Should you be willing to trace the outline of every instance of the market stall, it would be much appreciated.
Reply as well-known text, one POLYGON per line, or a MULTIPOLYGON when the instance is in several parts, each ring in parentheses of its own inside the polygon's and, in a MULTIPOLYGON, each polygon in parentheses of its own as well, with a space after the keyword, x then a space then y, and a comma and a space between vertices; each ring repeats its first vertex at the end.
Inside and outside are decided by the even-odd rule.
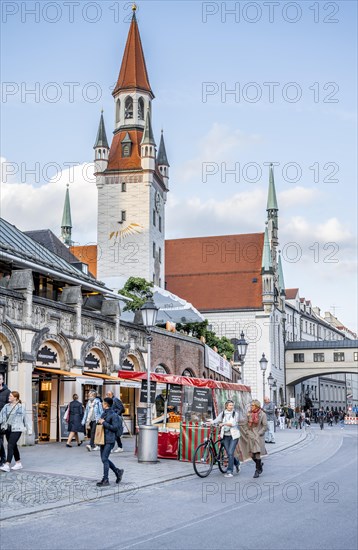
MULTIPOLYGON (((229 399, 233 400, 240 417, 244 419, 247 407, 251 399, 250 387, 244 385, 190 377, 151 373, 151 398, 153 423, 158 425, 158 458, 175 458, 190 461, 195 449, 208 436, 208 429, 203 424, 218 415, 224 408, 225 402, 229 399)), ((123 379, 141 381, 145 392, 147 372, 135 372, 119 371, 118 376, 123 379)), ((146 407, 137 407, 137 426, 146 421, 146 407)), ((144 397, 139 400, 145 403, 144 397)))

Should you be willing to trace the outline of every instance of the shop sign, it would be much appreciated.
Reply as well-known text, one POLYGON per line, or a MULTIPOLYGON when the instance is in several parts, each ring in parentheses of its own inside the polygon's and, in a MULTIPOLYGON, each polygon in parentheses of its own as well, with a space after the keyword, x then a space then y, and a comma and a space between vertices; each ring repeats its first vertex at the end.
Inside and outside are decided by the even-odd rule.
MULTIPOLYGON (((147 402, 147 380, 143 380, 142 379, 141 384, 140 402, 145 403, 147 402)), ((151 381, 150 384, 150 400, 153 405, 155 402, 156 390, 157 384, 155 381, 151 381)))
POLYGON ((193 394, 192 411, 203 413, 207 412, 208 408, 209 400, 209 389, 199 388, 194 387, 194 391, 193 394))
POLYGON ((182 386, 180 385, 171 385, 173 384, 169 385, 169 390, 168 405, 171 406, 176 406, 181 405, 182 390, 182 386))
POLYGON ((84 365, 86 369, 91 370, 99 370, 100 368, 100 359, 96 357, 91 353, 89 353, 86 357, 84 361, 84 365))
POLYGON ((137 407, 137 413, 136 417, 137 421, 137 426, 141 426, 146 425, 147 408, 143 407, 137 407))
POLYGON ((37 356, 37 361, 43 364, 47 365, 51 363, 53 363, 51 364, 57 363, 57 354, 48 347, 44 346, 38 351, 37 356))
POLYGON ((127 371, 134 371, 134 364, 132 363, 127 359, 126 358, 123 362, 123 363, 120 370, 127 371))
POLYGON ((206 344, 205 348, 207 357, 207 364, 209 369, 231 380, 232 376, 232 369, 230 363, 217 353, 208 346, 206 344))

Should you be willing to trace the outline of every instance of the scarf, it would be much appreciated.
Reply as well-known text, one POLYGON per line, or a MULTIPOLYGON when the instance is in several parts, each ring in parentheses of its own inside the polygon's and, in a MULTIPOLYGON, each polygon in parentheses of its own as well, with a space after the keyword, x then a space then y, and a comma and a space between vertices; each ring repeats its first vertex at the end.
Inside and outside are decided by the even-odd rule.
POLYGON ((254 407, 253 406, 251 410, 248 414, 248 424, 249 428, 252 428, 258 425, 259 421, 259 418, 260 408, 254 407))

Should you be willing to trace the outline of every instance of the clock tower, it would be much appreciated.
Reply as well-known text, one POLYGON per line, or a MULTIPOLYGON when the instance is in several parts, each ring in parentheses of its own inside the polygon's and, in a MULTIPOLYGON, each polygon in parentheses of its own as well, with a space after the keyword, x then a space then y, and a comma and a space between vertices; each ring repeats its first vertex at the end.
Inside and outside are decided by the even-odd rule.
POLYGON ((114 136, 108 153, 103 145, 105 133, 104 122, 102 115, 98 132, 101 136, 102 158, 99 158, 99 146, 96 141, 96 183, 98 191, 98 278, 114 289, 121 288, 130 276, 143 277, 158 286, 164 287, 165 205, 169 182, 169 167, 162 133, 158 154, 152 127, 152 103, 154 95, 150 85, 136 16, 136 7, 133 5, 133 14, 119 76, 113 92, 115 111, 114 136))

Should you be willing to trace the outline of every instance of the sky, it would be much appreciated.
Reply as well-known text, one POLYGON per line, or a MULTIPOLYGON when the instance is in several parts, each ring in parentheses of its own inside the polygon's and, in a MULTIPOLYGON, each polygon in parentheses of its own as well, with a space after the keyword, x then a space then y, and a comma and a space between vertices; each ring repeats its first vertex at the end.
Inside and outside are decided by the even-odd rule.
MULTIPOLYGON (((155 97, 153 104, 153 127, 158 144, 163 127, 170 168, 170 188, 166 209, 166 238, 174 238, 263 232, 265 228, 269 162, 273 162, 279 210, 279 237, 286 288, 300 288, 300 295, 325 311, 333 311, 349 329, 357 331, 357 138, 356 130, 357 58, 356 2, 225 2, 173 1, 151 2, 138 2, 137 15, 150 81, 155 97)), ((22 230, 50 228, 59 236, 66 185, 70 185, 74 242, 82 245, 96 242, 97 195, 92 166, 93 148, 102 107, 109 140, 114 127, 114 107, 111 93, 119 72, 131 16, 131 2, 1 2, 1 53, 2 75, 1 116, 1 215, 22 230)))

